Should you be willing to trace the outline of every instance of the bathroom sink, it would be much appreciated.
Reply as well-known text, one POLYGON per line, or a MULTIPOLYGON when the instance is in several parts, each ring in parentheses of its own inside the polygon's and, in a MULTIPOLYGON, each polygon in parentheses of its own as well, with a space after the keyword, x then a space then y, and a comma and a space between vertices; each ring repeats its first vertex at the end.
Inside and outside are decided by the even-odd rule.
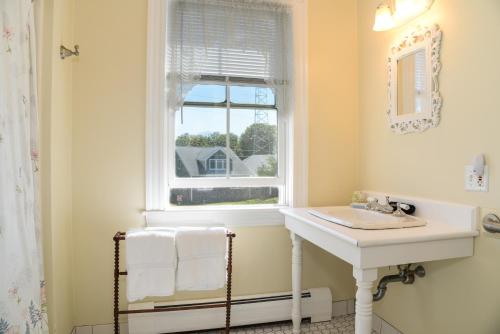
MULTIPOLYGON (((280 212, 284 215, 286 228, 290 231, 292 242, 291 260, 292 264, 292 286, 293 290, 292 309, 292 317, 298 334, 302 317, 300 308, 302 288, 301 283, 303 254, 302 250, 303 240, 312 244, 352 265, 357 288, 356 297, 356 333, 371 333, 372 323, 371 313, 373 300, 372 287, 378 276, 378 268, 406 264, 473 256, 474 238, 479 235, 477 224, 480 209, 473 206, 391 194, 390 198, 399 203, 410 203, 418 209, 418 217, 409 216, 397 217, 392 215, 348 207, 339 207, 281 208, 280 212)), ((366 191, 366 195, 382 203, 388 194, 366 191)))
POLYGON ((367 229, 371 230, 384 229, 394 229, 424 226, 428 223, 424 220, 413 216, 407 215, 402 217, 398 217, 391 214, 386 214, 373 211, 369 211, 365 209, 358 209, 349 207, 328 207, 312 208, 308 210, 310 214, 322 219, 354 229, 367 229))

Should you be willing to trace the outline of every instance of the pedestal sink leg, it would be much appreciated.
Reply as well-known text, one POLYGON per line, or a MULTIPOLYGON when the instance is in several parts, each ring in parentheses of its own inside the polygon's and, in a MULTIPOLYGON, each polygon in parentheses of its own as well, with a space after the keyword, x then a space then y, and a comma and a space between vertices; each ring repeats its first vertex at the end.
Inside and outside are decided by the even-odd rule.
POLYGON ((377 269, 365 269, 353 268, 353 275, 356 280, 357 290, 356 294, 355 334, 371 334, 372 328, 372 308, 373 302, 372 289, 373 283, 377 278, 377 269))
POLYGON ((292 293, 293 297, 292 304, 292 314, 293 330, 293 334, 299 334, 302 316, 301 313, 301 296, 302 292, 301 285, 302 261, 302 238, 291 231, 292 247, 292 293))

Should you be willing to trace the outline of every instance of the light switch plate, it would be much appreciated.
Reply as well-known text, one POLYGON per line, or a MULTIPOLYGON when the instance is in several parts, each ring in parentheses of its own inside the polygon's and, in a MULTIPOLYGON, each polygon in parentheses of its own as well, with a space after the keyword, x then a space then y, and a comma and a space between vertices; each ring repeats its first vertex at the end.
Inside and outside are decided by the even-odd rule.
POLYGON ((485 166, 484 170, 484 174, 482 177, 478 177, 474 172, 474 168, 471 164, 465 167, 465 190, 468 191, 484 192, 488 192, 489 176, 488 166, 485 166))

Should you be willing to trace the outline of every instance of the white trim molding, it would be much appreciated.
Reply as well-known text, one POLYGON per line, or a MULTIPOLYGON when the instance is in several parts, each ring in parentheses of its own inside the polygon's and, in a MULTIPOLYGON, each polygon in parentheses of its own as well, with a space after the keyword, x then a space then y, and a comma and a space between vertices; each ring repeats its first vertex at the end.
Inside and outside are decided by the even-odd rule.
POLYGON ((163 210, 166 208, 167 198, 166 192, 167 188, 165 157, 166 147, 166 135, 165 88, 165 77, 164 73, 165 63, 166 18, 166 4, 165 0, 148 0, 148 26, 147 51, 146 115, 146 211, 151 210, 163 210))
POLYGON ((304 207, 308 205, 309 151, 309 142, 308 99, 308 39, 307 34, 308 28, 308 4, 307 0, 292 0, 293 16, 293 30, 294 60, 295 64, 294 69, 294 90, 292 95, 294 98, 294 107, 293 118, 291 119, 290 134, 290 142, 293 148, 290 152, 288 163, 291 167, 289 172, 291 176, 289 179, 288 189, 290 189, 289 205, 293 207, 304 207))
MULTIPOLYGON (((168 137, 169 129, 168 114, 166 110, 165 77, 165 45, 167 33, 167 0, 148 0, 147 78, 146 107, 146 200, 145 217, 148 225, 177 224, 196 221, 200 224, 210 224, 216 222, 232 226, 272 225, 283 224, 284 220, 279 211, 280 206, 196 207, 173 207, 169 205, 168 137)), ((293 90, 288 96, 293 97, 293 109, 284 120, 287 129, 284 142, 289 146, 286 152, 286 160, 285 201, 288 206, 299 207, 306 206, 308 202, 308 145, 307 80, 308 76, 307 65, 307 0, 282 0, 291 5, 293 10, 293 50, 294 54, 293 83, 293 90)), ((251 181, 247 178, 239 183, 238 179, 226 180, 227 186, 245 186, 251 181)), ((190 180, 185 180, 183 185, 189 185, 190 180)), ((269 183, 269 180, 262 179, 262 183, 269 183)))
POLYGON ((229 227, 265 226, 280 225, 284 225, 284 217, 279 211, 278 207, 261 206, 237 207, 189 207, 173 208, 168 210, 152 211, 145 212, 147 225, 152 227, 157 226, 192 226, 209 225, 213 226, 218 225, 229 227))

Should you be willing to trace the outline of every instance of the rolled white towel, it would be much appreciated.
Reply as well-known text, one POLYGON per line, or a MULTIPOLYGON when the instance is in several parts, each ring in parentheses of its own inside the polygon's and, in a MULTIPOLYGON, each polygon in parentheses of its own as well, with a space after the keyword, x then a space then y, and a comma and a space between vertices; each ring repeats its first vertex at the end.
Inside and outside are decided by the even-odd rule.
POLYGON ((176 289, 180 291, 185 290, 193 291, 202 290, 214 290, 224 287, 226 280, 226 229, 222 227, 182 227, 177 230, 176 241, 178 260, 176 283, 176 289))
POLYGON ((175 278, 177 257, 175 243, 175 229, 157 229, 138 229, 127 232, 126 237, 126 265, 128 274, 127 281, 127 299, 131 302, 143 299, 149 296, 169 296, 175 293, 175 278))

